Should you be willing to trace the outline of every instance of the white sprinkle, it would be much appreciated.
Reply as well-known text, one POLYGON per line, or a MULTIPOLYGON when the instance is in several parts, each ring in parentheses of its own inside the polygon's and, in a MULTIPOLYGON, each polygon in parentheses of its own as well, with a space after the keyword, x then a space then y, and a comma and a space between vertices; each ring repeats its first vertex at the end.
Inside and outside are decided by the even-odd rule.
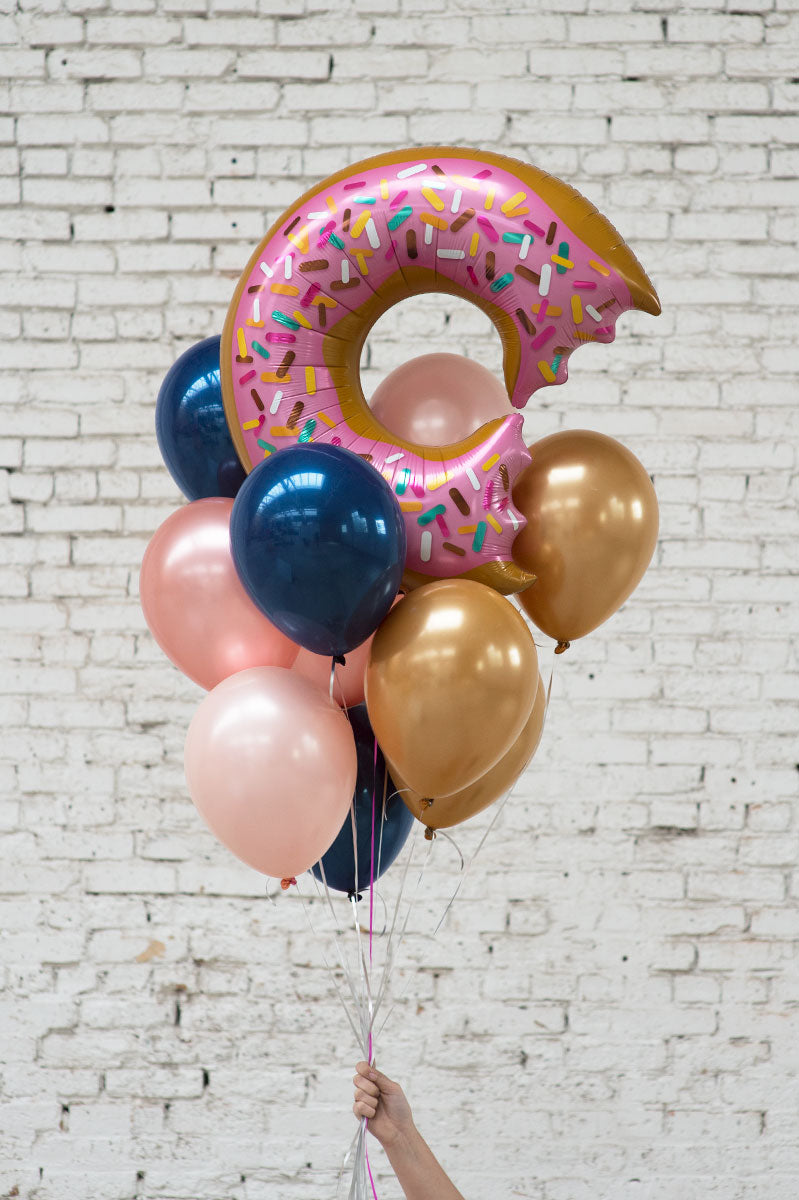
POLYGON ((270 406, 270 414, 272 415, 276 414, 283 398, 283 392, 279 389, 275 394, 270 406))
POLYGON ((404 456, 404 452, 399 452, 389 456, 385 459, 386 464, 395 462, 401 460, 404 456))
POLYGON ((466 472, 467 476, 475 491, 480 491, 481 485, 472 468, 467 467, 466 472))
POLYGON ((461 259, 465 258, 466 254, 465 250, 455 249, 437 249, 437 257, 444 259, 461 259))
POLYGON ((539 293, 542 297, 546 297, 549 292, 552 268, 550 264, 546 263, 542 265, 540 273, 539 293))
POLYGON ((432 552, 432 533, 429 529, 422 532, 421 539, 420 554, 422 562, 429 562, 432 552))
POLYGON ((429 224, 425 224, 425 234, 424 239, 425 245, 431 245, 433 238, 433 226, 429 224))
POLYGON ((510 508, 506 508, 505 510, 510 519, 513 526, 514 530, 518 530, 520 526, 520 522, 516 516, 510 508))
POLYGON ((328 219, 330 215, 328 210, 321 211, 311 212, 307 214, 307 219, 310 220, 328 219))
POLYGON ((446 190, 447 183, 436 180, 427 182, 426 185, 427 187, 433 190, 440 191, 446 190))
POLYGON ((288 280, 292 278, 293 266, 293 256, 289 254, 285 256, 284 265, 284 271, 285 279, 288 280))
POLYGON ((587 304, 585 306, 585 312, 593 318, 596 322, 600 322, 602 319, 602 315, 593 305, 587 304))
POLYGON ((453 214, 457 213, 460 207, 462 199, 462 189, 458 188, 454 194, 451 205, 451 213, 453 214))
POLYGON ((261 262, 259 265, 261 270, 268 278, 272 278, 274 274, 273 269, 264 262, 261 262))
POLYGON ((368 240, 372 248, 375 249, 379 248, 381 244, 376 226, 372 217, 370 216, 365 228, 368 240))
POLYGON ((528 254, 529 248, 532 243, 532 236, 525 234, 520 245, 518 256, 520 260, 525 260, 528 254))
POLYGON ((427 169, 426 163, 421 163, 412 167, 406 168, 398 172, 396 177, 399 179, 403 179, 416 174, 427 169))
POLYGON ((341 260, 341 282, 347 284, 350 280, 350 261, 346 257, 341 260))
POLYGON ((260 313, 260 298, 256 296, 253 301, 253 320, 256 322, 260 322, 261 318, 260 313))

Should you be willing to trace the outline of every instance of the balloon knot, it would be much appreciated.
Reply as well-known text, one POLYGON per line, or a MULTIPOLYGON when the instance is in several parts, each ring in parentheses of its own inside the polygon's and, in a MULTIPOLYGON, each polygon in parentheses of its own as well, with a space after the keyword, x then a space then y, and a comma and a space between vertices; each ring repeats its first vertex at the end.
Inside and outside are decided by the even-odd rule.
POLYGON ((351 890, 347 893, 348 899, 352 900, 353 898, 357 902, 361 901, 362 895, 354 890, 351 890))
POLYGON ((425 829, 425 840, 432 841, 436 836, 436 831, 431 827, 427 826, 425 829))
POLYGON ((280 885, 282 890, 287 891, 292 884, 296 886, 297 882, 296 877, 288 877, 281 879, 280 885))
POLYGON ((423 812, 433 805, 434 801, 433 798, 426 798, 421 800, 421 808, 423 812))
POLYGON ((568 650, 571 643, 568 641, 558 641, 557 645, 555 649, 555 654, 561 654, 568 650))
POLYGON ((344 666, 346 665, 346 659, 344 655, 333 655, 333 663, 337 665, 344 666))

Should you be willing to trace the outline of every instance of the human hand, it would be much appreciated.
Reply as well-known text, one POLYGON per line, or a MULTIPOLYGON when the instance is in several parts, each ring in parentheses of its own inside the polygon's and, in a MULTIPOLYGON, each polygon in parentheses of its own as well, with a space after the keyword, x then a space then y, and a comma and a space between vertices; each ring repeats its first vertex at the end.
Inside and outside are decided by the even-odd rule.
POLYGON ((369 1122, 369 1129, 385 1149, 408 1136, 415 1130, 411 1110, 400 1085, 363 1060, 357 1064, 353 1082, 355 1086, 355 1102, 352 1110, 358 1119, 367 1118, 369 1122))

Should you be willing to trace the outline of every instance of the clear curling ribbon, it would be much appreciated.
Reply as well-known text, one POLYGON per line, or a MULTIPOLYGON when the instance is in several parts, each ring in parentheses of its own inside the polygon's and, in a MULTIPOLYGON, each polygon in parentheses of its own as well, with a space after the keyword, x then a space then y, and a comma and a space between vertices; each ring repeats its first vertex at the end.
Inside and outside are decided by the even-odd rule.
POLYGON ((491 152, 438 146, 382 154, 346 168, 309 190, 279 218, 253 254, 234 293, 221 341, 223 403, 231 435, 245 469, 297 442, 328 442, 357 452, 387 479, 403 511, 408 541, 406 588, 440 578, 467 577, 509 594, 530 585, 534 577, 513 560, 512 543, 526 522, 512 500, 513 484, 530 461, 518 413, 490 421, 461 442, 430 447, 404 440, 379 423, 365 401, 359 378, 359 355, 370 328, 394 303, 423 292, 447 293, 471 301, 488 314, 503 341, 505 387, 514 408, 523 408, 537 388, 565 382, 569 357, 582 343, 613 341, 617 316, 634 308, 656 315, 661 307, 649 278, 612 225, 574 188, 534 167, 491 152))

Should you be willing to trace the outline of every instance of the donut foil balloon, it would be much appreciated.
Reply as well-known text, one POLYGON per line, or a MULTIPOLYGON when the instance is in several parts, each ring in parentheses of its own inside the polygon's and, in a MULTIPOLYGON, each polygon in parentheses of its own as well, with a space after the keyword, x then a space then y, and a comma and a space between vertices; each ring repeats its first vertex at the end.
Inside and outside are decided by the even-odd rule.
POLYGON ((568 356, 584 342, 612 342, 617 316, 634 308, 656 315, 660 310, 658 297, 638 261, 610 223, 572 187, 538 169, 494 153, 459 148, 433 147, 385 153, 348 167, 307 192, 281 216, 255 251, 236 288, 221 341, 222 385, 227 420, 238 454, 247 470, 286 447, 311 440, 341 445, 360 455, 385 477, 396 495, 406 522, 408 549, 406 587, 455 576, 477 580, 507 594, 528 587, 535 577, 513 562, 512 545, 524 522, 511 501, 514 481, 531 459, 522 439, 521 414, 493 420, 462 441, 437 448, 405 442, 376 421, 365 400, 358 375, 361 350, 370 328, 388 308, 407 297, 426 292, 448 293, 473 302, 490 315, 503 343, 505 382, 512 406, 521 409, 538 388, 566 381, 568 356))

